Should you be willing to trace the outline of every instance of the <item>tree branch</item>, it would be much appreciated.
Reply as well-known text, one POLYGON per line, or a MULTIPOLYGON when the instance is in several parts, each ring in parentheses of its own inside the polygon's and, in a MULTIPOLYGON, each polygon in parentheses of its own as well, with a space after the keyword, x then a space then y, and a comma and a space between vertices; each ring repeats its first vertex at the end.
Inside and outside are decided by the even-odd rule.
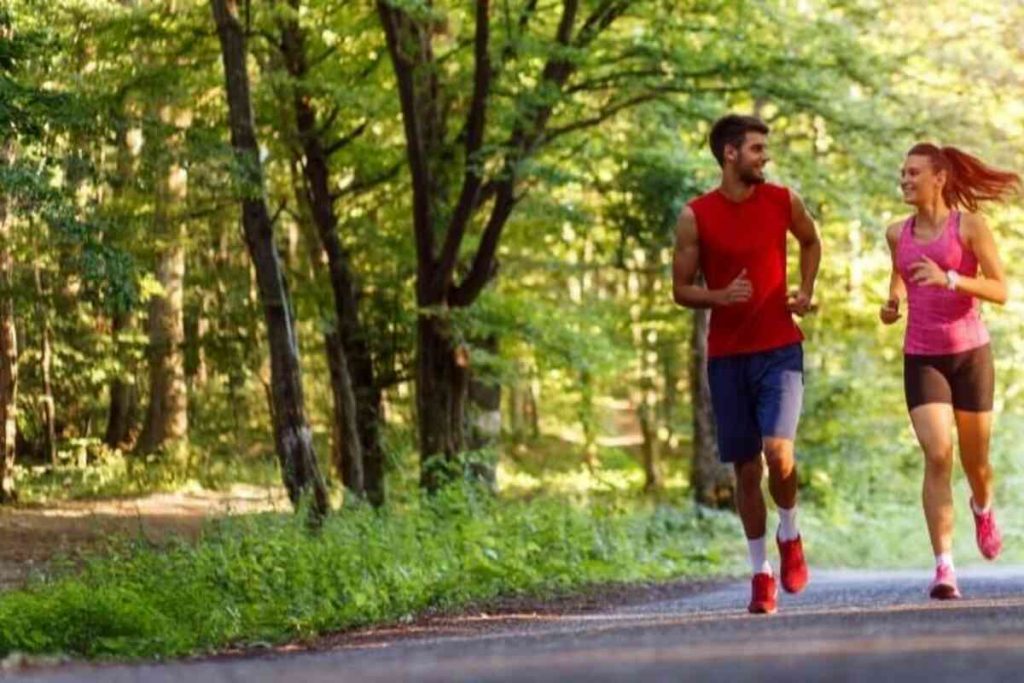
POLYGON ((478 209, 494 197, 497 191, 498 185, 497 181, 492 179, 484 183, 477 195, 477 199, 474 207, 474 211, 478 209))
POLYGON ((605 0, 584 22, 574 44, 579 49, 587 46, 625 12, 632 0, 605 0))
POLYGON ((494 206, 469 271, 461 283, 451 291, 447 301, 451 307, 466 307, 478 297, 483 288, 496 272, 495 256, 502 231, 517 200, 514 195, 514 181, 511 177, 502 182, 497 192, 494 206))
POLYGON ((316 66, 325 61, 331 56, 336 53, 338 49, 337 45, 326 46, 326 49, 320 54, 310 59, 307 66, 311 69, 316 66))
MULTIPOLYGON (((449 292, 448 303, 453 306, 466 306, 474 301, 495 272, 495 255, 502 231, 512 210, 516 203, 515 190, 517 166, 521 158, 527 155, 544 129, 554 104, 549 101, 539 106, 530 105, 511 133, 508 146, 510 151, 505 160, 501 179, 497 183, 493 207, 469 271, 461 283, 449 292)), ((571 62, 562 50, 556 50, 545 65, 535 93, 539 95, 549 88, 560 90, 572 72, 573 67, 571 62)), ((561 49, 569 47, 579 6, 579 0, 563 0, 562 11, 554 40, 561 49)))
POLYGON ((323 119, 323 121, 316 130, 317 137, 323 137, 330 128, 336 121, 342 110, 341 106, 334 105, 331 110, 323 119))
POLYGON ((395 177, 402 168, 402 163, 397 163, 378 176, 362 181, 353 182, 351 185, 330 195, 331 201, 334 202, 343 197, 348 195, 352 195, 367 191, 395 177))
POLYGON ((653 77, 662 77, 668 75, 662 68, 651 68, 649 69, 639 69, 619 72, 578 82, 566 88, 564 92, 570 94, 598 91, 617 86, 620 81, 631 81, 635 79, 653 77))
POLYGON ((428 112, 422 111, 417 97, 414 70, 426 57, 421 53, 415 56, 406 55, 402 47, 410 38, 421 41, 426 39, 416 33, 417 26, 400 10, 393 6, 386 0, 377 0, 377 9, 383 25, 395 75, 402 109, 408 161, 412 178, 413 200, 413 219, 417 250, 420 290, 417 294, 420 305, 432 304, 433 292, 423 291, 428 286, 433 265, 434 243, 430 192, 432 183, 427 150, 430 122, 428 112))
POLYGON ((659 98, 664 94, 660 91, 650 91, 610 105, 592 117, 577 120, 562 127, 550 129, 543 137, 539 144, 547 144, 556 139, 572 132, 598 125, 621 111, 659 98))
POLYGON ((282 200, 279 206, 275 212, 270 219, 270 225, 274 226, 280 217, 282 213, 286 210, 287 206, 287 200, 282 200))
POLYGON ((482 146, 486 121, 487 101, 491 79, 491 66, 489 56, 489 0, 479 0, 476 4, 476 30, 474 44, 474 55, 475 65, 473 93, 467 117, 464 163, 465 169, 461 192, 448 227, 432 285, 435 291, 443 291, 448 284, 469 219, 472 214, 482 182, 483 164, 477 157, 482 146))
MULTIPOLYGON (((511 59, 517 54, 516 48, 519 42, 525 34, 530 20, 534 14, 539 0, 528 0, 519 13, 516 32, 514 37, 510 26, 506 29, 507 41, 502 51, 501 60, 502 63, 511 59)), ((507 13, 507 0, 506 1, 506 15, 507 13)))
MULTIPOLYGON (((553 109, 553 103, 547 103, 539 106, 531 106, 532 110, 525 112, 522 118, 530 120, 528 127, 521 122, 517 124, 510 137, 508 145, 513 156, 506 164, 506 170, 513 171, 519 159, 528 153, 540 135, 553 109)), ((571 62, 560 52, 556 52, 545 64, 540 80, 534 92, 534 98, 543 101, 544 91, 549 88, 561 89, 571 74, 573 67, 571 62)), ((556 33, 555 42, 563 48, 569 47, 572 31, 578 9, 578 0, 563 0, 563 10, 556 33)))
POLYGON ((324 152, 327 157, 333 156, 334 154, 350 144, 364 133, 368 126, 369 122, 368 120, 362 123, 349 133, 327 146, 324 152))

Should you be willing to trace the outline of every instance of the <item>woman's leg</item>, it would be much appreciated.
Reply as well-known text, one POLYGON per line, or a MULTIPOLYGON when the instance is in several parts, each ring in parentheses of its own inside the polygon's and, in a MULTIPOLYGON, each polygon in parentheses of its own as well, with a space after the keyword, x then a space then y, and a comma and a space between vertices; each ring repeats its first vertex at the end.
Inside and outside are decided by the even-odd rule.
POLYGON ((992 412, 974 412, 955 410, 955 416, 960 452, 960 460, 970 487, 974 503, 980 509, 987 509, 992 502, 993 472, 989 459, 989 451, 992 412))
POLYGON ((959 438, 961 461, 972 492, 972 502, 976 541, 980 552, 986 559, 995 560, 1002 550, 1002 538, 992 510, 993 471, 989 461, 989 447, 991 428, 991 412, 974 412, 955 410, 955 416, 959 438))
POLYGON ((960 354, 955 371, 951 379, 952 403, 954 407, 960 450, 960 458, 970 486, 975 505, 980 509, 987 509, 991 504, 993 475, 989 457, 995 377, 991 346, 985 346, 960 354))
POLYGON ((951 431, 953 420, 953 410, 951 405, 943 403, 929 403, 912 408, 910 415, 914 430, 924 454, 925 468, 922 495, 924 511, 933 550, 936 556, 951 552, 953 527, 953 507, 951 485, 953 454, 951 431))

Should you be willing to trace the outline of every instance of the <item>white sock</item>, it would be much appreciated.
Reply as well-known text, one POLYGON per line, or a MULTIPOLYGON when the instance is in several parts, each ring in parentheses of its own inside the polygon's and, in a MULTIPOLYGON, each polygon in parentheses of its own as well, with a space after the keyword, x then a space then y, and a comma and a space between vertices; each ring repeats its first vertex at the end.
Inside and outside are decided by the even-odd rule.
POLYGON ((796 518, 797 510, 795 504, 792 508, 788 509, 779 507, 778 510, 780 517, 780 524, 777 532, 779 540, 786 541, 790 541, 795 539, 800 535, 796 523, 796 518))
POLYGON ((974 513, 978 515, 982 515, 988 513, 991 509, 991 502, 986 508, 980 508, 976 503, 972 496, 970 500, 970 505, 974 513))
POLYGON ((763 536, 757 539, 747 539, 748 547, 748 554, 752 571, 756 574, 761 573, 773 574, 771 566, 767 559, 766 550, 766 538, 763 536))
POLYGON ((944 565, 953 571, 954 567, 952 552, 945 552, 939 554, 935 556, 936 567, 944 565))

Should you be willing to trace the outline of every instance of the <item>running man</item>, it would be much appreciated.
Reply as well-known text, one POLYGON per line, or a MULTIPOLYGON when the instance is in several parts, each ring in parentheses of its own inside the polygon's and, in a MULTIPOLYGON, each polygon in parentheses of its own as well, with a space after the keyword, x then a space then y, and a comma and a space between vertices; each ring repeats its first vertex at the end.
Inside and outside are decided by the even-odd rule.
POLYGON ((901 300, 907 300, 908 317, 904 345, 904 381, 906 401, 912 424, 924 456, 923 507, 937 568, 928 593, 935 599, 960 598, 952 556, 953 508, 951 481, 953 462, 952 426, 955 422, 959 442, 960 460, 971 489, 970 507, 974 515, 977 545, 983 557, 995 560, 1002 547, 1001 537, 992 510, 994 473, 988 460, 994 388, 994 370, 988 332, 980 316, 980 301, 1003 304, 1007 297, 1005 278, 993 236, 983 217, 975 213, 981 201, 1001 201, 1021 185, 1019 175, 991 168, 978 159, 955 148, 922 143, 911 148, 902 166, 901 185, 904 201, 915 209, 913 216, 889 226, 886 235, 892 257, 889 299, 879 312, 883 323, 889 325, 899 320, 901 300))
POLYGON ((736 476, 736 503, 747 540, 752 573, 752 597, 747 609, 752 613, 775 613, 777 606, 777 586, 766 548, 766 505, 760 486, 767 461, 770 493, 781 514, 776 536, 781 560, 781 584, 788 593, 801 592, 809 578, 796 518, 797 488, 794 443, 803 397, 803 336, 791 314, 802 316, 811 309, 821 250, 817 229, 800 198, 787 188, 765 182, 764 169, 769 160, 767 146, 768 126, 754 116, 727 115, 714 123, 709 140, 711 151, 721 167, 720 186, 689 203, 679 217, 673 266, 674 301, 688 308, 711 308, 708 341, 708 374, 720 460, 733 465, 736 476), (787 297, 786 249, 788 231, 800 244, 800 287, 787 297), (707 286, 696 282, 699 269, 707 286))

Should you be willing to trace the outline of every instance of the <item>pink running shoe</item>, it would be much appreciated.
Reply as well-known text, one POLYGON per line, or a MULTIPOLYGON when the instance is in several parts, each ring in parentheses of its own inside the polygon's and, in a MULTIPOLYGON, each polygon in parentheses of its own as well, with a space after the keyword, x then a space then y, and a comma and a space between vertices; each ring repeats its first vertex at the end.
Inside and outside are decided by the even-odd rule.
POLYGON ((1002 546, 1001 534, 994 518, 994 514, 991 508, 986 512, 981 514, 974 512, 974 503, 972 498, 970 502, 975 523, 977 544, 982 556, 989 560, 994 560, 1000 553, 1002 546))
POLYGON ((955 573, 952 567, 942 564, 937 567, 935 577, 929 588, 929 594, 931 598, 941 600, 958 599, 962 597, 957 585, 955 573))

